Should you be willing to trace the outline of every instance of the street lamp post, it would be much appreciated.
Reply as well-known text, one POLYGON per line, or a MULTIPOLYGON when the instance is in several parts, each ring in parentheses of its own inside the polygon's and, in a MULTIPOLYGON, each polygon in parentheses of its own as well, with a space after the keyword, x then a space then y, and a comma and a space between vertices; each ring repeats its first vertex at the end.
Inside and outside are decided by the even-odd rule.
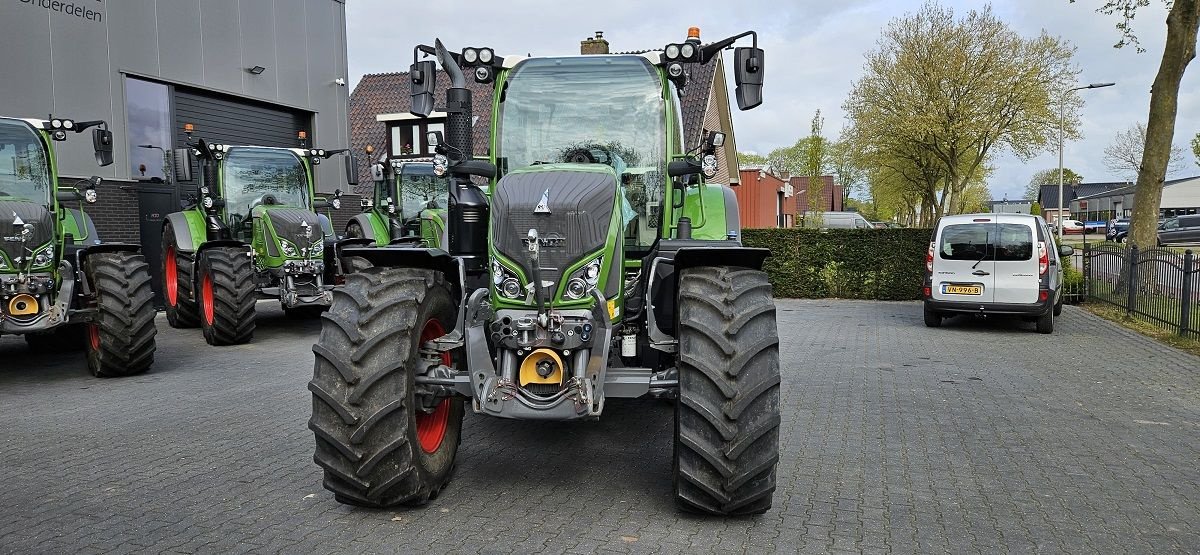
POLYGON ((1064 147, 1065 107, 1066 96, 1071 92, 1088 89, 1094 89, 1108 87, 1115 85, 1115 83, 1095 83, 1070 89, 1061 97, 1059 105, 1060 119, 1058 143, 1058 172, 1059 176, 1058 191, 1058 204, 1056 228, 1058 239, 1058 244, 1062 244, 1063 228, 1063 220, 1062 215, 1064 200, 1064 165, 1063 161, 1064 147))
POLYGON ((151 144, 138 145, 139 148, 152 149, 156 149, 161 152, 162 164, 162 171, 164 175, 164 180, 168 183, 172 182, 170 169, 170 165, 168 157, 167 150, 163 147, 151 144))

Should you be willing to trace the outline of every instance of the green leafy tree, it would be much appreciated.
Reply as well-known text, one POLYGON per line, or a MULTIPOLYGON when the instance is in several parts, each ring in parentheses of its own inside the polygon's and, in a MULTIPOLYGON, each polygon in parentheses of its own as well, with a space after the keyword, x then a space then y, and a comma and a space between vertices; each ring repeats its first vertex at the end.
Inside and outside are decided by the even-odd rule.
MULTIPOLYGON (((1178 107, 1178 99, 1181 82, 1188 65, 1196 57, 1197 37, 1200 27, 1200 0, 1163 0, 1163 4, 1168 10, 1166 21, 1167 30, 1165 44, 1158 71, 1151 88, 1151 98, 1144 146, 1139 167, 1129 237, 1130 243, 1139 246, 1151 246, 1157 243, 1157 220, 1161 203, 1162 187, 1170 161, 1178 107)), ((1116 48, 1132 45, 1140 52, 1144 52, 1132 28, 1132 23, 1139 9, 1149 6, 1152 0, 1105 0, 1097 12, 1108 15, 1117 15, 1121 20, 1115 25, 1120 35, 1116 48)))
POLYGON ((956 18, 954 11, 929 1, 916 14, 908 14, 890 22, 874 50, 866 55, 864 76, 855 83, 844 107, 851 125, 846 134, 858 158, 877 170, 871 177, 873 190, 913 204, 907 209, 925 226, 944 214, 962 212, 971 199, 966 189, 987 173, 988 158, 1004 151, 1026 160, 1044 151, 1057 138, 1060 104, 1065 114, 1065 135, 1077 136, 1079 96, 1060 92, 1070 89, 1080 71, 1073 65, 1074 47, 1045 33, 1028 39, 1016 33, 987 7, 956 18))
MULTIPOLYGON (((1026 188, 1024 196, 1024 200, 1034 201, 1038 200, 1038 196, 1042 187, 1048 185, 1057 185, 1059 182, 1059 172, 1058 168, 1052 168, 1050 169, 1042 170, 1034 174, 1026 188)), ((1084 178, 1069 168, 1063 168, 1063 180, 1064 186, 1071 187, 1077 186, 1083 182, 1084 178)))
POLYGON ((767 165, 769 162, 767 157, 755 153, 739 152, 738 155, 739 164, 756 165, 767 165))
POLYGON ((830 166, 838 184, 842 186, 843 204, 847 203, 853 196, 860 191, 865 183, 867 174, 866 169, 855 155, 852 146, 842 139, 831 144, 830 153, 830 166))

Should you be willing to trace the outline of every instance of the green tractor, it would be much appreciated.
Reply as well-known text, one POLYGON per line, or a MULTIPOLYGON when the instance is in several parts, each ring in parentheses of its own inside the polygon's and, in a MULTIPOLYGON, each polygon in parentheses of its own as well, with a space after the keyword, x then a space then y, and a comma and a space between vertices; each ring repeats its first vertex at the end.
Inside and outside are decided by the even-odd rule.
MULTIPOLYGON (((742 37, 754 36, 754 46, 734 49, 738 107, 748 109, 760 105, 764 58, 753 31, 705 45, 696 36, 644 54, 549 57, 498 56, 489 48, 467 48, 452 54, 440 42, 414 50, 437 58, 413 62, 413 114, 430 114, 438 65, 449 75, 446 131, 428 134, 436 150, 434 173, 449 175, 446 248, 411 245, 346 249, 342 254, 367 260, 372 266, 352 274, 338 287, 316 344, 310 427, 316 438, 315 461, 324 471, 324 485, 342 503, 374 507, 424 503, 437 496, 452 474, 466 410, 494 417, 545 421, 600 418, 609 398, 675 398, 674 497, 682 509, 717 515, 757 514, 771 508, 779 457, 780 373, 774 299, 763 265, 769 251, 741 246, 737 201, 729 188, 704 182, 718 171, 717 148, 724 145, 724 133, 707 131, 698 145, 684 145, 679 97, 692 65, 706 63, 742 37), (483 161, 471 151, 472 102, 467 76, 494 86, 489 153, 483 161), (489 179, 484 188, 472 178, 489 179)), ((547 476, 569 474, 569 469, 546 469, 547 476)))
POLYGON ((60 186, 54 143, 91 128, 97 163, 101 166, 111 165, 113 137, 104 121, 80 121, 52 116, 47 120, 0 117, 0 334, 23 334, 31 349, 49 351, 85 347, 89 371, 97 377, 127 376, 144 372, 152 365, 155 351, 155 314, 149 269, 137 245, 102 243, 92 221, 82 206, 96 202, 100 177, 80 180, 70 187, 60 186), (78 209, 65 206, 78 203, 78 209))
MULTIPOLYGON (((340 275, 333 252, 337 243, 329 217, 315 211, 340 207, 340 190, 330 199, 316 197, 314 166, 346 149, 288 148, 227 145, 192 137, 193 129, 190 124, 184 125, 190 149, 176 159, 194 155, 200 167, 197 191, 189 208, 166 216, 162 234, 162 271, 167 320, 173 328, 201 327, 206 341, 212 345, 235 345, 251 341, 255 329, 256 303, 259 299, 278 299, 287 314, 300 317, 321 312, 330 305, 334 283, 340 275)), ((347 155, 347 177, 352 184, 358 180, 352 155, 347 155)), ((190 163, 179 165, 180 180, 190 181, 190 163)))
POLYGON ((435 175, 433 162, 426 160, 407 160, 393 159, 390 165, 378 163, 372 165, 372 175, 374 179, 373 198, 362 198, 363 213, 356 216, 346 225, 346 237, 368 239, 375 245, 384 246, 396 242, 407 242, 418 241, 429 247, 444 248, 446 207, 448 186, 445 177, 435 175))

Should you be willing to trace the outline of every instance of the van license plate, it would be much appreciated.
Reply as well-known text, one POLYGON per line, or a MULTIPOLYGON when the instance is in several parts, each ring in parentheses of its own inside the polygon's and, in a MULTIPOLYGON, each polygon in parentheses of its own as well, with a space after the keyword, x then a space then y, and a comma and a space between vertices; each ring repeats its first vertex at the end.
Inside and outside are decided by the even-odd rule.
POLYGON ((964 295, 982 295, 982 286, 976 285, 951 285, 943 284, 943 293, 947 294, 964 295))

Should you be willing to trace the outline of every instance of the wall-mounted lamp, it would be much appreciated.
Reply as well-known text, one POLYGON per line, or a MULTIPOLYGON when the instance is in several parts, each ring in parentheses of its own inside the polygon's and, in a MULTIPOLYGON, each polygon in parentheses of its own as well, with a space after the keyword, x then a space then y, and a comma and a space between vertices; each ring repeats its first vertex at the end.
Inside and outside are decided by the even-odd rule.
POLYGON ((339 86, 346 86, 346 80, 342 78, 339 77, 334 80, 334 83, 339 86))
POLYGON ((255 75, 259 75, 263 73, 266 68, 262 66, 257 65, 246 69, 248 72, 255 75))

